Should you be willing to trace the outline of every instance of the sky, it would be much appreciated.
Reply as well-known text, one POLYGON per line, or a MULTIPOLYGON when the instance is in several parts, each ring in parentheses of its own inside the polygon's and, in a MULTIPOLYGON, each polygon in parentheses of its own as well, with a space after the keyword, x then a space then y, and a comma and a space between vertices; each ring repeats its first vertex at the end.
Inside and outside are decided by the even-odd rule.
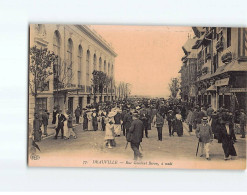
POLYGON ((182 47, 188 38, 188 34, 192 35, 192 27, 162 26, 121 26, 93 25, 92 28, 108 42, 111 43, 115 51, 118 55, 115 59, 115 81, 123 81, 131 84, 131 95, 146 95, 154 97, 168 97, 170 94, 168 84, 173 77, 178 77, 179 75, 178 71, 180 70, 182 64, 181 59, 184 55, 182 47))

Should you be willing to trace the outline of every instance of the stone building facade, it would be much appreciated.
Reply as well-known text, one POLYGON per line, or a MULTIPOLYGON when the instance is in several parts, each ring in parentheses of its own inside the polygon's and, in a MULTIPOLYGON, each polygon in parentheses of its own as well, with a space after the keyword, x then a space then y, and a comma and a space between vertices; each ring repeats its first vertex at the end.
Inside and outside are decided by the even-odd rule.
MULTIPOLYGON (((193 81, 196 86, 189 86, 195 88, 195 97, 194 104, 205 105, 211 104, 214 109, 219 109, 221 106, 233 111, 242 108, 246 110, 247 79, 247 29, 245 28, 210 27, 193 27, 194 35, 193 40, 195 43, 191 48, 191 50, 196 52, 196 76, 193 81)), ((191 71, 181 71, 188 68, 183 64, 180 72, 182 77, 188 78, 195 73, 191 71)), ((189 93, 190 89, 182 88, 183 93, 189 93)), ((183 100, 187 101, 193 98, 189 95, 188 100, 184 98, 183 100)), ((184 59, 189 55, 185 55, 184 59)))
MULTIPOLYGON (((109 43, 108 43, 89 26, 83 25, 66 25, 44 24, 30 24, 30 48, 36 45, 39 48, 46 48, 50 51, 55 53, 58 57, 56 64, 53 68, 53 75, 49 77, 47 84, 46 90, 39 93, 38 94, 36 103, 39 111, 46 109, 52 114, 53 107, 59 104, 60 107, 63 111, 68 109, 73 112, 78 105, 83 108, 94 102, 94 98, 96 97, 96 102, 100 102, 100 94, 93 95, 91 78, 93 70, 100 70, 106 73, 113 81, 110 86, 104 89, 102 101, 109 101, 115 99, 114 74, 115 58, 117 55, 109 43), (60 81, 64 85, 59 85, 60 81)), ((29 92, 29 113, 31 117, 34 112, 34 98, 29 92)))

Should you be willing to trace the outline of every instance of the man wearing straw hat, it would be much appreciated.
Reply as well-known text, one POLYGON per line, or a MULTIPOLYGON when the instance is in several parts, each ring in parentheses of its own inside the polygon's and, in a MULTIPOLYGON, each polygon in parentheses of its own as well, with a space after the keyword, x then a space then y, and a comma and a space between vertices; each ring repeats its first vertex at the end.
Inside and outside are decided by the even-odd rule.
POLYGON ((203 154, 205 148, 206 158, 208 160, 210 160, 209 156, 210 144, 212 142, 213 138, 212 130, 210 124, 209 126, 207 117, 203 117, 202 119, 202 123, 198 125, 197 129, 196 130, 196 135, 198 139, 199 137, 199 141, 201 148, 201 153, 200 157, 203 157, 203 154))

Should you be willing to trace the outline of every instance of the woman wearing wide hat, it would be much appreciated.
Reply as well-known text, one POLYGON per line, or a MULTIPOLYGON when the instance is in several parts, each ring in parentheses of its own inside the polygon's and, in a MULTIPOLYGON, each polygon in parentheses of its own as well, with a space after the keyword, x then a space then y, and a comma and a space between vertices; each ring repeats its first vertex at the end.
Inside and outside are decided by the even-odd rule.
POLYGON ((220 144, 221 143, 222 143, 222 147, 224 152, 224 159, 226 160, 230 160, 232 156, 237 156, 237 154, 234 146, 234 142, 232 134, 233 129, 233 125, 230 120, 228 116, 227 115, 223 115, 220 119, 220 124, 218 132, 219 132, 218 139, 220 144))

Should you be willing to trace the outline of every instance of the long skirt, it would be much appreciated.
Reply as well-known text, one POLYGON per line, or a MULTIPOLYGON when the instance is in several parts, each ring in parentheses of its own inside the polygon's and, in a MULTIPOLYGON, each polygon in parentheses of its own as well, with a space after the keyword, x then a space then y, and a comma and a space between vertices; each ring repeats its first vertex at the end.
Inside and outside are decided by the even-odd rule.
POLYGON ((35 130, 34 133, 34 141, 37 142, 41 141, 41 139, 42 131, 40 130, 35 130))
POLYGON ((83 124, 83 130, 88 130, 88 119, 84 119, 83 124))
POLYGON ((102 130, 102 126, 101 122, 102 118, 100 117, 98 117, 98 130, 102 130))
POLYGON ((94 132, 95 131, 99 130, 98 129, 98 121, 97 120, 93 120, 92 123, 94 132))
POLYGON ((232 156, 237 156, 236 149, 235 151, 234 142, 229 138, 231 137, 227 137, 223 139, 222 140, 222 147, 224 151, 225 157, 228 158, 230 154, 232 156))
POLYGON ((65 121, 64 124, 64 136, 67 138, 69 138, 69 132, 67 124, 67 121, 65 121))
POLYGON ((92 120, 89 119, 88 122, 88 129, 89 131, 93 131, 94 129, 93 130, 92 120))
POLYGON ((114 130, 116 135, 119 136, 120 136, 121 132, 121 124, 114 124, 114 130))

